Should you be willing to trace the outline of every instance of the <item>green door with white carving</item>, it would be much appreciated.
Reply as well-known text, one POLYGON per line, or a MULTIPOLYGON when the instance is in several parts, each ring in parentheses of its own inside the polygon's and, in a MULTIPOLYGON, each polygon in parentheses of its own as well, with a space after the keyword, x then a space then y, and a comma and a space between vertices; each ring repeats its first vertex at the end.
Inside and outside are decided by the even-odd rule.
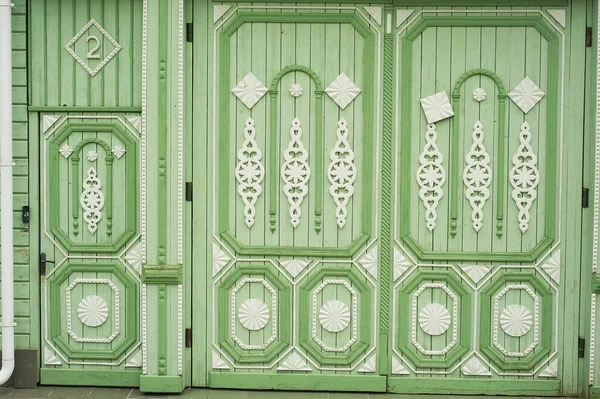
POLYGON ((583 79, 566 77, 582 75, 585 7, 579 4, 544 7, 454 7, 448 2, 426 6, 230 3, 214 5, 197 2, 193 6, 192 105, 194 204, 192 384, 212 387, 389 391, 412 393, 513 393, 537 395, 575 394, 577 390, 577 325, 579 317, 579 270, 582 140, 571 138, 580 125, 571 108, 582 107, 583 79))

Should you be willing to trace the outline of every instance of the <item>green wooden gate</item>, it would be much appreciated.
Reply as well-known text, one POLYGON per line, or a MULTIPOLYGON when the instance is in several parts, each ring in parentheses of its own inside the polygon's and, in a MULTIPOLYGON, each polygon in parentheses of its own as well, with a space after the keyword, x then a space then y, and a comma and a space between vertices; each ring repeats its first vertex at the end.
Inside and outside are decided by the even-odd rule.
POLYGON ((583 6, 529 7, 403 7, 345 4, 194 4, 193 64, 193 168, 195 192, 193 265, 193 325, 196 339, 208 343, 192 354, 192 384, 215 387, 350 390, 385 390, 411 392, 556 394, 576 392, 577 350, 578 293, 581 172, 581 141, 569 141, 578 125, 567 109, 581 104, 576 92, 584 80, 568 80, 571 68, 584 54, 572 41, 583 39, 582 30, 572 30, 583 21, 583 6))

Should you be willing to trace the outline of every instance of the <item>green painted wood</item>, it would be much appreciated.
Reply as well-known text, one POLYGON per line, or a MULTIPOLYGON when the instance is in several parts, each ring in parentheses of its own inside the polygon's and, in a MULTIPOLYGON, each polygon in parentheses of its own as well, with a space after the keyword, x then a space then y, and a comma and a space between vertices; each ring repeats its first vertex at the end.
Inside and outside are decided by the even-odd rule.
POLYGON ((95 386, 106 386, 135 387, 140 386, 141 371, 133 370, 105 371, 101 373, 94 370, 73 369, 63 370, 54 368, 42 367, 40 370, 40 375, 41 381, 47 381, 55 385, 95 386))
POLYGON ((141 375, 140 378, 140 383, 139 385, 140 391, 150 393, 154 392, 161 393, 181 393, 185 388, 182 376, 159 376, 141 375))
POLYGON ((183 280, 183 267, 180 265, 144 265, 142 269, 142 281, 147 284, 181 284, 183 280))
POLYGON ((445 394, 486 395, 490 392, 501 392, 505 395, 510 396, 536 395, 543 396, 555 396, 560 395, 560 383, 557 381, 546 381, 542 380, 532 381, 518 381, 513 379, 499 380, 470 378, 466 384, 464 380, 449 378, 440 379, 418 378, 396 378, 388 380, 388 391, 393 392, 428 394, 445 394))

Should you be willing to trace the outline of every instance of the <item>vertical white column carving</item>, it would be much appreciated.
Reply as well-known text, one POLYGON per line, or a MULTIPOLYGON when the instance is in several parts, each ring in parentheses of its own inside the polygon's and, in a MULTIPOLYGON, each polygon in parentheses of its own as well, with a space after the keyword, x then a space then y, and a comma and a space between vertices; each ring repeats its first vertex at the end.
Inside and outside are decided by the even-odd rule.
POLYGON ((483 208, 490 194, 488 186, 491 184, 492 172, 489 166, 490 160, 490 155, 486 150, 483 141, 484 136, 482 123, 478 120, 474 125, 474 130, 472 136, 473 143, 469 151, 466 156, 466 165, 463 175, 463 180, 466 187, 465 195, 470 204, 472 211, 471 217, 473 229, 477 232, 481 229, 483 217, 483 208))
POLYGON ((97 173, 95 167, 90 167, 83 181, 83 191, 80 197, 80 204, 83 210, 83 220, 87 223, 89 232, 94 235, 102 218, 102 211, 104 204, 104 196, 101 191, 102 185, 101 180, 97 177, 97 173))
POLYGON ((529 210, 537 196, 536 189, 539 183, 539 173, 536 166, 537 162, 537 158, 530 144, 531 139, 530 132, 530 127, 528 123, 524 122, 521 127, 520 140, 520 144, 512 160, 514 166, 510 173, 510 181, 513 188, 512 197, 519 209, 518 218, 520 230, 524 233, 527 231, 530 219, 529 210))
POLYGON ((281 169, 281 176, 284 182, 284 192, 290 205, 289 216, 290 214, 290 221, 293 227, 297 227, 300 221, 301 213, 301 205, 308 192, 308 182, 310 178, 310 168, 307 162, 308 158, 308 152, 304 147, 302 140, 302 133, 301 124, 298 118, 294 118, 292 122, 292 126, 290 130, 290 140, 288 146, 284 151, 284 157, 285 161, 281 169))
POLYGON ((348 133, 347 122, 343 117, 338 121, 337 140, 334 147, 330 153, 330 158, 331 162, 328 168, 328 178, 331 184, 330 189, 330 194, 336 204, 336 217, 339 228, 343 228, 346 222, 347 212, 347 205, 354 192, 353 184, 356 178, 356 168, 354 164, 354 153, 347 140, 349 132, 348 133))
POLYGON ((436 143, 437 137, 435 124, 432 123, 427 125, 426 139, 426 143, 422 152, 419 157, 420 166, 417 172, 417 181, 420 187, 419 196, 426 209, 425 218, 427 222, 427 227, 431 232, 435 228, 437 217, 436 209, 440 200, 443 196, 443 191, 442 187, 446 179, 446 173, 443 167, 443 157, 436 143))
POLYGON ((264 167, 261 161, 262 157, 262 153, 254 139, 255 135, 254 120, 249 117, 245 123, 244 135, 245 139, 240 150, 238 152, 238 162, 235 173, 238 184, 238 192, 244 203, 244 213, 246 225, 250 228, 253 226, 256 212, 255 207, 258 198, 262 192, 261 184, 264 178, 264 167))

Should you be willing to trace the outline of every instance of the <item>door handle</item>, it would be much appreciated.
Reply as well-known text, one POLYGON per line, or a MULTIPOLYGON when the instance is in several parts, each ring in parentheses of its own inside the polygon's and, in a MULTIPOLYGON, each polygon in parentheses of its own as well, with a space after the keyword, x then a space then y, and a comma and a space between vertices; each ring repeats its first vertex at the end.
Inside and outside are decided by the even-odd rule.
POLYGON ((50 263, 54 264, 56 262, 47 260, 47 255, 44 253, 40 253, 39 266, 40 274, 41 276, 45 276, 46 275, 47 263, 50 263))

